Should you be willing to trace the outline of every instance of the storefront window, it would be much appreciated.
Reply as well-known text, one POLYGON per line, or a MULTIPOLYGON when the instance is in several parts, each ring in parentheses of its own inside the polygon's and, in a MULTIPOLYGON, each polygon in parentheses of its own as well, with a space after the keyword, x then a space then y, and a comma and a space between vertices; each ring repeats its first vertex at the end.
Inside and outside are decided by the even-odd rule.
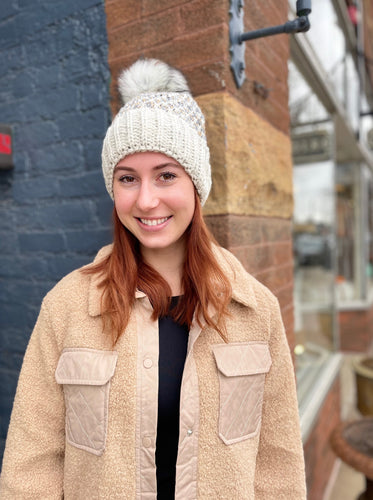
POLYGON ((330 160, 325 162, 313 163, 294 166, 294 212, 293 239, 295 263, 295 305, 296 319, 295 324, 298 360, 301 369, 303 361, 307 361, 307 350, 314 353, 315 345, 332 351, 334 347, 333 322, 334 298, 334 276, 332 252, 333 252, 335 215, 334 204, 334 164, 330 160))
MULTIPOLYGON (((332 0, 313 0, 312 4, 311 23, 311 28, 305 35, 309 41, 329 80, 333 87, 336 96, 345 108, 350 123, 354 130, 358 131, 359 124, 360 102, 360 92, 359 77, 355 62, 352 56, 347 50, 345 38, 343 31, 339 25, 337 15, 332 0)), ((289 4, 294 14, 296 2, 295 0, 290 0, 289 4)))
POLYGON ((289 59, 288 67, 289 77, 288 75, 289 95, 289 105, 291 124, 292 128, 296 127, 299 125, 305 125, 317 122, 329 121, 329 117, 327 112, 320 102, 317 97, 306 82, 301 74, 293 62, 289 59))
POLYGON ((347 53, 345 61, 345 75, 344 98, 341 102, 345 103, 347 113, 352 125, 354 130, 357 131, 359 127, 360 113, 360 88, 359 77, 356 66, 351 54, 347 53))
POLYGON ((360 119, 361 138, 367 148, 371 151, 373 151, 373 118, 371 114, 370 115, 371 106, 368 102, 365 96, 363 96, 362 101, 361 110, 363 114, 360 119))
POLYGON ((361 221, 359 207, 361 198, 360 187, 360 168, 359 164, 346 164, 344 165, 338 165, 336 177, 337 231, 337 274, 336 283, 337 297, 339 305, 353 301, 361 298, 362 291, 361 274, 361 267, 362 263, 359 257, 361 221))
POLYGON ((292 62, 289 62, 289 104, 291 123, 293 158, 293 181, 294 203, 293 230, 294 268, 294 308, 296 344, 295 351, 299 402, 305 401, 319 375, 320 370, 335 349, 336 311, 335 302, 335 164, 333 159, 334 145, 334 125, 328 113, 292 62))
POLYGON ((306 34, 321 63, 328 75, 340 99, 343 99, 344 86, 343 82, 344 78, 343 69, 346 50, 345 38, 342 30, 338 24, 338 19, 333 4, 332 0, 313 0, 312 5, 311 24, 312 28, 306 34))
POLYGON ((371 302, 373 299, 373 175, 370 171, 369 175, 368 186, 368 204, 367 202, 368 210, 368 235, 367 239, 368 255, 368 260, 366 269, 368 281, 368 298, 371 302))
POLYGON ((338 306, 342 309, 354 307, 373 300, 373 174, 366 165, 357 163, 339 164, 336 171, 336 189, 337 223, 336 227, 337 241, 337 268, 336 287, 338 306))

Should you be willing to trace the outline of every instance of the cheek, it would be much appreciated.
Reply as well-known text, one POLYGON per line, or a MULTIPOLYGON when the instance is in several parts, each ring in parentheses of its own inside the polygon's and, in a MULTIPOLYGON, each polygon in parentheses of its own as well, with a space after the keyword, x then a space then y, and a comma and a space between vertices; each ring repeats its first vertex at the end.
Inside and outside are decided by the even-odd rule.
POLYGON ((170 199, 168 201, 169 206, 173 208, 177 212, 182 213, 184 217, 188 217, 192 218, 195 209, 195 205, 194 194, 190 195, 189 193, 184 192, 177 194, 170 199))
POLYGON ((195 210, 195 189, 192 181, 188 178, 180 190, 175 195, 174 200, 175 206, 178 206, 188 217, 192 218, 195 210))
POLYGON ((113 189, 114 201, 114 205, 118 213, 124 212, 122 213, 128 212, 133 204, 132 200, 131 199, 131 193, 123 193, 123 191, 119 189, 113 189))
POLYGON ((119 217, 122 217, 130 213, 131 209, 131 204, 129 199, 117 198, 114 197, 114 205, 116 210, 119 217))

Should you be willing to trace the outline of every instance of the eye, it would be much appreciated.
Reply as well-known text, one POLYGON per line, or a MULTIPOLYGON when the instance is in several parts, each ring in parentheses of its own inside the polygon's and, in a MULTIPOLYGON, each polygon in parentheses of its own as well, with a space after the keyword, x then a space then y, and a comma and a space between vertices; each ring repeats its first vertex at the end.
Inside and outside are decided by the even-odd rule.
POLYGON ((120 177, 119 176, 119 181, 122 183, 126 184, 130 184, 134 183, 135 179, 133 176, 129 175, 124 175, 120 177))
POLYGON ((160 180, 161 180, 165 182, 169 182, 176 178, 176 175, 174 173, 170 172, 164 172, 159 175, 160 180))

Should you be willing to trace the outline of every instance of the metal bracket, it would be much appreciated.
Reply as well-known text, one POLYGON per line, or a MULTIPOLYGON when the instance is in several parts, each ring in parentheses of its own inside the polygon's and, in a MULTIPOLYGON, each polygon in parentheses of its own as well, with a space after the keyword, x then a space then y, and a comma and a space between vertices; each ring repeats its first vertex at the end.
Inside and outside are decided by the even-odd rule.
POLYGON ((233 72, 237 87, 240 88, 245 79, 245 44, 239 39, 244 30, 244 21, 243 23, 244 13, 243 7, 244 5, 244 0, 231 0, 229 14, 230 12, 229 32, 230 36, 230 40, 231 68, 233 72))
POLYGON ((243 42, 250 40, 282 33, 292 33, 305 32, 310 29, 310 23, 307 15, 311 13, 311 0, 297 0, 297 18, 282 25, 266 28, 244 33, 244 25, 243 21, 244 13, 243 8, 244 4, 244 0, 230 0, 230 7, 229 11, 230 15, 229 29, 230 39, 231 68, 233 72, 237 87, 240 88, 245 80, 245 45, 243 42))

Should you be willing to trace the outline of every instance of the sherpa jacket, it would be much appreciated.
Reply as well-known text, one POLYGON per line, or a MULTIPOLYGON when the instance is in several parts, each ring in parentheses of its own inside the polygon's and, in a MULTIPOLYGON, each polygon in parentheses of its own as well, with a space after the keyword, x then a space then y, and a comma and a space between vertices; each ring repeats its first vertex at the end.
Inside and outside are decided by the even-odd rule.
MULTIPOLYGON (((151 306, 147 297, 141 292, 136 293, 135 305, 127 328, 114 348, 102 330, 100 311, 101 292, 98 288, 99 277, 83 275, 78 269, 62 279, 44 299, 38 320, 28 346, 21 371, 8 434, 1 479, 0 499, 9 499, 107 499, 156 500, 155 448, 157 423, 158 353, 158 322, 150 320, 151 306)), ((227 325, 228 343, 224 343, 216 331, 208 327, 200 328, 196 322, 191 326, 180 397, 180 427, 175 496, 177 500, 212 499, 239 500, 299 500, 306 499, 303 456, 299 426, 293 368, 277 301, 267 289, 250 276, 230 253, 221 249, 217 253, 220 264, 231 280, 233 293, 227 325)), ((110 245, 99 252, 96 261, 111 252, 110 245)))

